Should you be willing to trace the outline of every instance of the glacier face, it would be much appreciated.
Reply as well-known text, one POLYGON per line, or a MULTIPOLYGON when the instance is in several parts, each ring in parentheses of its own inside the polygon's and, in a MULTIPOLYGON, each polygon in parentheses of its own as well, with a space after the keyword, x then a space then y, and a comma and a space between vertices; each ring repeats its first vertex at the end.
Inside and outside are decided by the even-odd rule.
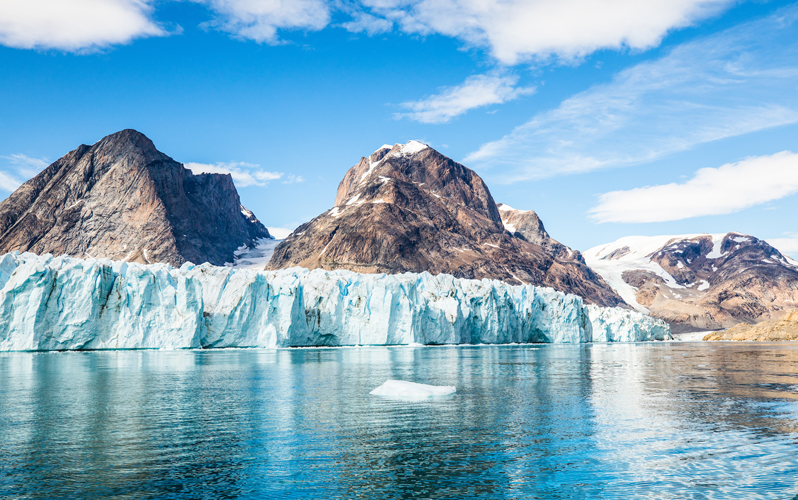
POLYGON ((581 298, 545 288, 509 285, 499 281, 458 279, 448 275, 413 274, 389 275, 360 274, 348 271, 292 269, 269 271, 187 264, 178 269, 162 264, 153 265, 11 253, 0 257, 0 350, 27 350, 256 347, 489 343, 539 342, 566 343, 659 340, 671 338, 667 324, 636 312, 583 305, 581 298))

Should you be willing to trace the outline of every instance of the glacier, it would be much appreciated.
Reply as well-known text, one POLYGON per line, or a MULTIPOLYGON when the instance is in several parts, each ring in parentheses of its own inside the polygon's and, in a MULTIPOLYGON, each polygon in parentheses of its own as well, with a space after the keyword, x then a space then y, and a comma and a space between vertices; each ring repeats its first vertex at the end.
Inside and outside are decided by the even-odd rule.
POLYGON ((186 263, 178 269, 164 264, 142 264, 13 252, 0 257, 0 351, 97 349, 277 347, 374 345, 626 342, 671 339, 669 328, 664 322, 630 310, 583 305, 582 298, 542 287, 509 285, 500 281, 460 279, 447 275, 413 274, 388 275, 295 268, 275 271, 262 271, 186 263))

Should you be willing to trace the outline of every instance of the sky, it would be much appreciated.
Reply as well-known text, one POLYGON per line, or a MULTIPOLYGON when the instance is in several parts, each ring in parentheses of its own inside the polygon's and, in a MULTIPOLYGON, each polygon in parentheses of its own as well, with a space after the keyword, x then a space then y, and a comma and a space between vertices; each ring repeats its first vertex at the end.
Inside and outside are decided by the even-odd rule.
POLYGON ((195 171, 231 172, 244 205, 278 236, 332 207, 338 184, 348 169, 385 144, 420 140, 484 177, 496 201, 539 214, 551 236, 580 251, 630 235, 742 232, 771 242, 786 255, 798 255, 798 2, 710 0, 69 0, 0 0, 0 199, 67 152, 125 128, 135 128, 152 139, 158 149, 195 171))

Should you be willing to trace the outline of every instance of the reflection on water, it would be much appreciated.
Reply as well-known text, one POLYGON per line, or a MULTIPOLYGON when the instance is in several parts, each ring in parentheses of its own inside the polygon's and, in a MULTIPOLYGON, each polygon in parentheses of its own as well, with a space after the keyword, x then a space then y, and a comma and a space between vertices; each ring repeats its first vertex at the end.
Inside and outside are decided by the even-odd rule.
POLYGON ((71 497, 164 498, 644 498, 791 498, 798 493, 798 345, 656 343, 567 346, 563 345, 273 350, 72 352, 0 354, 0 497, 35 498, 71 497), (457 395, 436 401, 394 401, 367 394, 388 378, 457 387, 457 395))

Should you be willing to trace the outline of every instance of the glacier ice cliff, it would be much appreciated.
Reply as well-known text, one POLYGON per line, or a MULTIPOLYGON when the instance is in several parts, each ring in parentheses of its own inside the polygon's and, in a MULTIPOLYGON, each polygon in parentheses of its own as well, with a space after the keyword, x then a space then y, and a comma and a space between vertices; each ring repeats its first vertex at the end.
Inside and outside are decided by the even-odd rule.
POLYGON ((295 268, 271 272, 186 263, 178 269, 164 264, 147 265, 90 259, 44 256, 15 252, 0 257, 0 350, 28 350, 255 347, 489 343, 519 343, 536 342, 565 343, 661 340, 671 338, 667 324, 636 312, 585 305, 580 297, 533 286, 512 286, 499 281, 458 279, 448 275, 413 274, 383 275, 295 268))

